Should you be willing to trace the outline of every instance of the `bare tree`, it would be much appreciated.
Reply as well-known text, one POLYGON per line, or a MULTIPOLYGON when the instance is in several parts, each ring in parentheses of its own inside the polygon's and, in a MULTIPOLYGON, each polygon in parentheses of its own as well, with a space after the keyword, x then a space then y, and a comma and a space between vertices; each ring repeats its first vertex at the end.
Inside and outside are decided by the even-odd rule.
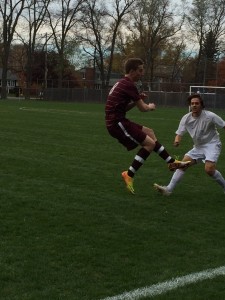
POLYGON ((196 64, 195 79, 196 82, 202 82, 204 83, 206 75, 207 63, 207 59, 206 52, 204 49, 204 45, 210 33, 215 43, 218 47, 218 52, 221 47, 223 43, 224 38, 225 22, 225 0, 217 0, 213 1, 207 0, 194 0, 187 14, 187 20, 189 25, 189 29, 192 35, 195 39, 192 40, 193 43, 197 41, 198 45, 198 52, 196 64))
POLYGON ((102 87, 108 87, 111 75, 114 54, 117 35, 120 27, 123 23, 125 16, 129 14, 133 5, 136 0, 115 0, 109 8, 100 0, 85 0, 85 7, 83 11, 83 18, 82 20, 83 30, 81 38, 84 44, 84 51, 92 57, 94 62, 94 67, 96 64, 100 72, 101 76, 102 87))
POLYGON ((23 11, 24 10, 25 0, 6 0, 8 1, 2 0, 4 1, 0 1, 0 14, 2 18, 3 23, 2 30, 2 51, 1 55, 2 65, 2 84, 1 97, 2 99, 7 98, 7 77, 8 65, 10 53, 10 49, 14 34, 15 34, 16 27, 23 11))
POLYGON ((138 49, 139 55, 144 59, 146 66, 146 79, 152 83, 154 78, 154 74, 157 61, 161 57, 166 41, 177 34, 181 29, 183 22, 183 16, 176 21, 175 20, 175 15, 169 0, 138 0, 136 5, 136 9, 132 12, 132 16, 130 24, 128 28, 132 33, 131 39, 133 40, 136 45, 136 49, 138 49))
POLYGON ((58 69, 59 77, 58 82, 58 86, 62 88, 63 74, 64 64, 64 60, 66 56, 66 52, 68 49, 70 42, 72 42, 71 30, 76 27, 78 22, 80 18, 79 12, 80 13, 84 0, 59 0, 57 1, 51 1, 51 5, 48 8, 48 17, 49 25, 51 29, 55 45, 59 56, 58 69), (58 3, 60 5, 55 5, 58 3))
MULTIPOLYGON (((34 54, 36 47, 39 30, 43 27, 46 15, 47 10, 50 0, 37 0, 29 1, 31 0, 26 0, 26 9, 24 9, 23 18, 24 19, 23 24, 23 31, 27 32, 27 35, 21 34, 21 30, 16 32, 18 36, 25 46, 26 54, 26 88, 27 88, 25 96, 28 100, 30 97, 30 91, 32 83, 32 69, 34 57, 34 54)), ((47 42, 45 39, 45 43, 47 42)))
POLYGON ((171 83, 176 82, 178 78, 180 79, 182 75, 182 71, 190 56, 190 52, 187 51, 187 48, 182 38, 175 38, 170 41, 166 43, 164 50, 164 54, 162 58, 162 62, 163 66, 167 66, 171 68, 170 77, 170 81, 171 83))
POLYGON ((189 15, 188 13, 187 18, 190 28, 190 30, 192 34, 197 40, 199 47, 196 64, 195 79, 196 83, 200 81, 199 75, 202 56, 204 39, 206 34, 209 29, 209 0, 196 0, 192 2, 192 6, 189 11, 189 15))

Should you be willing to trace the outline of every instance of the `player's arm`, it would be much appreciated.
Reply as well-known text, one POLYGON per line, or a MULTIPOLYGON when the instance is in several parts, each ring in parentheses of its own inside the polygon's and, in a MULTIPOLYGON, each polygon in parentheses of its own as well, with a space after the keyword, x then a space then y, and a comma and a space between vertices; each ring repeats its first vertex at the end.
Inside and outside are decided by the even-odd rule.
MULTIPOLYGON (((136 102, 131 100, 130 103, 129 102, 126 108, 126 111, 128 111, 135 107, 137 104, 136 102)), ((144 101, 144 99, 148 98, 147 97, 147 94, 146 94, 142 92, 142 93, 139 94, 140 98, 140 99, 144 101)), ((145 111, 147 110, 142 110, 145 111)))
POLYGON ((136 103, 132 101, 131 102, 127 104, 126 111, 128 111, 135 107, 136 105, 136 103))
POLYGON ((136 105, 141 112, 145 112, 155 110, 156 107, 154 103, 151 103, 147 104, 141 99, 139 99, 136 103, 136 105))
POLYGON ((183 116, 179 124, 178 128, 175 133, 176 134, 173 144, 176 148, 177 147, 179 146, 183 135, 187 132, 186 125, 186 119, 188 114, 184 115, 186 116, 183 116))
POLYGON ((180 134, 179 136, 178 133, 175 137, 174 142, 175 143, 173 143, 175 147, 178 147, 180 144, 182 138, 180 134))

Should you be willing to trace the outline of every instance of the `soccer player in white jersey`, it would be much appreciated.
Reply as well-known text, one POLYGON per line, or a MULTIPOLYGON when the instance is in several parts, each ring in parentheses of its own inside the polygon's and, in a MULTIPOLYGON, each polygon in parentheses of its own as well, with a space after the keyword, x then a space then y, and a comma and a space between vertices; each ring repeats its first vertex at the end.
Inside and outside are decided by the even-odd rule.
POLYGON ((180 182, 184 175, 186 170, 191 166, 199 162, 205 162, 205 172, 217 182, 222 188, 225 193, 225 180, 220 172, 215 168, 221 151, 221 142, 217 128, 225 128, 225 121, 215 113, 204 109, 204 105, 203 100, 199 94, 193 94, 188 97, 188 101, 191 111, 183 116, 177 130, 173 146, 178 147, 184 134, 188 132, 192 139, 194 144, 193 148, 184 155, 183 161, 192 161, 185 169, 177 169, 171 178, 170 183, 166 186, 159 185, 155 183, 154 188, 163 195, 169 196, 172 192, 177 184, 180 182))

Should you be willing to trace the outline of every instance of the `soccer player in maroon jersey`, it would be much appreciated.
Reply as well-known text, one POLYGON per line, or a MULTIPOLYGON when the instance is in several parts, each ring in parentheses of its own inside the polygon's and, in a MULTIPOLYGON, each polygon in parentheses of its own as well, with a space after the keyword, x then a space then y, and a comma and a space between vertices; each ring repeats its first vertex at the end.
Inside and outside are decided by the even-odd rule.
POLYGON ((135 174, 153 150, 155 152, 168 163, 169 169, 173 171, 179 168, 183 168, 190 162, 184 162, 178 161, 171 157, 163 145, 160 144, 155 135, 153 129, 144 126, 133 122, 126 118, 126 112, 136 106, 141 112, 146 112, 154 110, 156 108, 154 103, 145 103, 146 94, 139 92, 135 84, 140 80, 144 73, 144 64, 142 60, 138 58, 130 58, 125 63, 125 76, 116 83, 109 92, 105 108, 105 120, 107 129, 110 135, 118 140, 122 145, 126 147, 128 151, 135 149, 138 146, 142 146, 141 147, 135 156, 133 161, 127 171, 122 172, 122 177, 125 182, 128 191, 134 194, 133 179, 135 174))

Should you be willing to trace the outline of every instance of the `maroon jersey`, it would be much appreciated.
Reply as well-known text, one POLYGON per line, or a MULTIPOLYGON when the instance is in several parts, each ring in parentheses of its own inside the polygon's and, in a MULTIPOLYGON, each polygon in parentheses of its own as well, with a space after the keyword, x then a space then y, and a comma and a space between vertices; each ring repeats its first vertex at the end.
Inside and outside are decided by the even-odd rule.
POLYGON ((125 118, 126 114, 126 108, 128 104, 132 101, 137 102, 140 98, 140 96, 137 88, 133 82, 127 77, 124 77, 115 84, 110 91, 107 100, 105 108, 105 116, 106 126, 109 127, 115 124, 119 121, 125 118))

